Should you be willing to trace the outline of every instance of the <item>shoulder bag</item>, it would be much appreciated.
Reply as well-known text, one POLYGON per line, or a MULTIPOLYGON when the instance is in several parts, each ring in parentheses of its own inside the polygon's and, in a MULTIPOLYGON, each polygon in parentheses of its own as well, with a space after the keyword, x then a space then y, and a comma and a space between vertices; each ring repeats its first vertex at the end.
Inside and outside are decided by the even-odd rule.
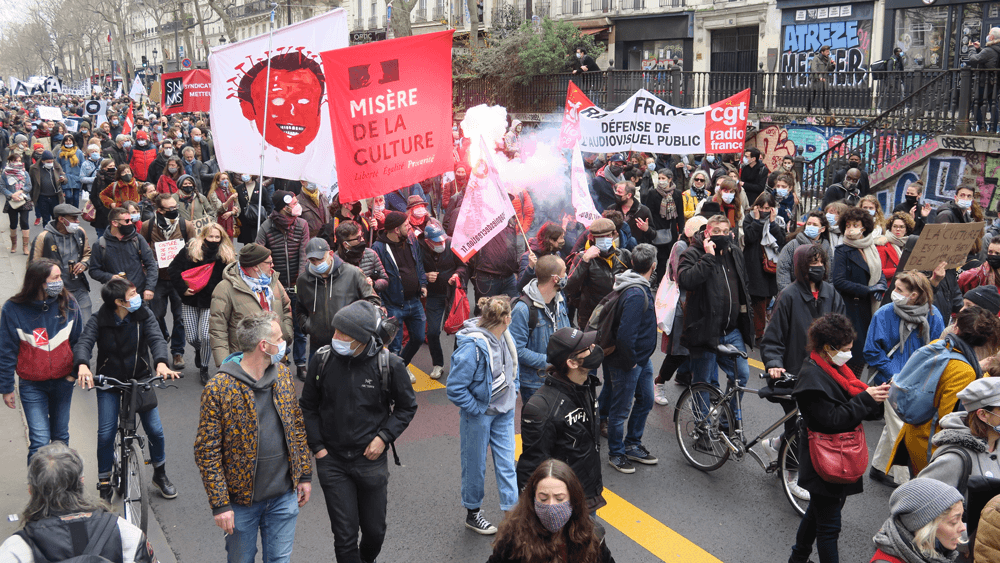
POLYGON ((864 474, 868 465, 868 450, 863 425, 859 424, 854 430, 848 432, 833 434, 829 434, 808 430, 808 439, 810 459, 814 469, 825 482, 836 484, 849 484, 857 482, 864 474))

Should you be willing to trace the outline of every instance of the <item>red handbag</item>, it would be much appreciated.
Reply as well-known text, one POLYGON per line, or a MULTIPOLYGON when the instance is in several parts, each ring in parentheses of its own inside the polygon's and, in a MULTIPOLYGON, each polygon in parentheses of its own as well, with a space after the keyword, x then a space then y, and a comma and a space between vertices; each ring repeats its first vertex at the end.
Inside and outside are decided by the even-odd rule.
POLYGON ((192 292, 197 293, 206 287, 211 277, 214 266, 214 262, 211 262, 186 270, 180 274, 185 281, 192 292))
POLYGON ((470 316, 470 307, 466 290, 462 288, 456 288, 454 298, 448 315, 444 323, 443 329, 447 334, 452 335, 462 329, 465 322, 470 316))
POLYGON ((863 425, 859 424, 853 431, 835 434, 826 434, 808 430, 808 438, 810 458, 813 468, 824 481, 835 484, 849 484, 857 482, 864 474, 869 464, 868 451, 863 425))

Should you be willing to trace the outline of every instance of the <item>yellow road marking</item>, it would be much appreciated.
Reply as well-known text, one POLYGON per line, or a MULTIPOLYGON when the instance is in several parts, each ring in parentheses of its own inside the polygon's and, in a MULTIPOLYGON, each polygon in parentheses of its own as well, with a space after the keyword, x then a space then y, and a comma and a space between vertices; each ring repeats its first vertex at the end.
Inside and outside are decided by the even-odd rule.
POLYGON ((446 387, 438 381, 430 378, 427 374, 412 364, 408 366, 415 376, 417 381, 412 385, 415 392, 431 391, 432 390, 443 389, 446 387))
POLYGON ((748 364, 753 367, 763 371, 765 370, 765 368, 764 364, 757 360, 755 359, 752 358, 748 359, 748 364))

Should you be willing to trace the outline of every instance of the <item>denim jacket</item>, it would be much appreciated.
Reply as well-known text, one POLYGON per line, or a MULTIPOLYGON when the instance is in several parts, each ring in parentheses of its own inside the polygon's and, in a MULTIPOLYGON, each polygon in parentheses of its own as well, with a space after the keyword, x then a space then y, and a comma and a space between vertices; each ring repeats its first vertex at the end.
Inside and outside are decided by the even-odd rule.
MULTIPOLYGON (((451 357, 451 363, 446 390, 448 398, 457 406, 470 414, 479 415, 485 414, 490 405, 492 376, 491 354, 488 344, 484 338, 465 335, 460 332, 456 337, 456 348, 451 357)), ((504 341, 509 348, 512 355, 516 355, 515 345, 508 330, 504 335, 504 341)), ((518 374, 514 373, 515 390, 520 388, 518 374)), ((471 318, 466 324, 475 320, 471 318)))
POLYGON ((556 308, 555 316, 545 303, 537 287, 537 279, 533 279, 521 292, 532 302, 531 307, 537 308, 537 324, 533 330, 529 328, 530 311, 528 305, 522 300, 517 300, 512 309, 512 320, 509 330, 517 348, 517 355, 522 386, 537 390, 543 383, 544 371, 548 363, 546 351, 549 339, 557 329, 571 327, 565 302, 561 292, 555 296, 556 308))

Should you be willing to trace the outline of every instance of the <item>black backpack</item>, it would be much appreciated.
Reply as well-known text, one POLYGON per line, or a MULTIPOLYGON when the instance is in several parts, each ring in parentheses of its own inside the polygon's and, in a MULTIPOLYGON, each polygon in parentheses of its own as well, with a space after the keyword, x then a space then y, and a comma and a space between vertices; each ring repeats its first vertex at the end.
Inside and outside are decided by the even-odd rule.
POLYGON ((118 517, 114 514, 103 512, 96 512, 93 517, 102 519, 92 534, 88 534, 86 520, 76 520, 62 524, 70 529, 73 551, 79 555, 57 561, 53 561, 46 558, 27 529, 20 530, 14 534, 20 537, 31 548, 34 563, 113 563, 108 559, 99 555, 118 532, 118 517))
MULTIPOLYGON (((621 297, 626 290, 633 287, 641 287, 640 283, 632 283, 612 291, 603 298, 594 309, 586 326, 585 331, 597 331, 598 335, 595 343, 602 348, 606 356, 614 353, 616 346, 616 335, 621 318, 621 297)), ((643 290, 644 301, 643 312, 649 308, 649 297, 643 290)))

